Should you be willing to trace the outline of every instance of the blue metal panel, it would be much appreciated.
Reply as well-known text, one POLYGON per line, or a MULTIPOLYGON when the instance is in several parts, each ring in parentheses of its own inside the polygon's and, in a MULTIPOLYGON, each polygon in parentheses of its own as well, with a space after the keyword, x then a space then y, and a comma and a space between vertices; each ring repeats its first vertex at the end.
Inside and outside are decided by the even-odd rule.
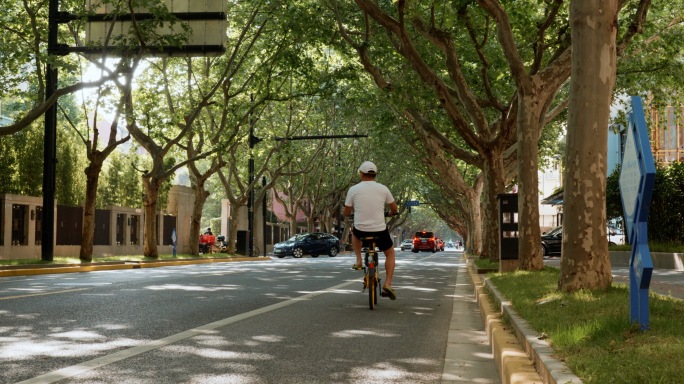
POLYGON ((647 222, 655 177, 655 168, 643 110, 642 102, 640 97, 632 97, 632 106, 619 181, 626 223, 626 227, 632 246, 630 262, 630 322, 639 324, 642 330, 650 329, 649 320, 648 293, 653 266, 648 245, 647 222))

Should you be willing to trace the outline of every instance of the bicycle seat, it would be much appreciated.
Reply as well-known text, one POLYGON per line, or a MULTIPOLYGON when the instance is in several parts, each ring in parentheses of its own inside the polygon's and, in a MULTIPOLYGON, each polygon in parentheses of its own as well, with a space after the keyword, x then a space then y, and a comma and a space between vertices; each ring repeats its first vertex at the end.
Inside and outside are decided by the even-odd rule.
POLYGON ((373 243, 377 241, 378 237, 376 236, 366 236, 368 237, 363 237, 360 239, 362 242, 362 246, 365 247, 370 247, 373 243))

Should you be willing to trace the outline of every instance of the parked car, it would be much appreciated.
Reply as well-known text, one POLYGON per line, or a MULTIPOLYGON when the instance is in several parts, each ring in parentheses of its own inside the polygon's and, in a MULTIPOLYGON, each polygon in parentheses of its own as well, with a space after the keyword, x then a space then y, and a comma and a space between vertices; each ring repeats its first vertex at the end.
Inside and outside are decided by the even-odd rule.
MULTIPOLYGON (((543 256, 547 256, 561 253, 562 239, 562 226, 559 226, 548 232, 544 233, 541 237, 543 256)), ((624 233, 620 229, 608 226, 607 231, 608 241, 609 245, 617 245, 625 243, 624 233)))
POLYGON ((415 254, 420 251, 427 251, 436 252, 437 248, 435 240, 434 233, 429 231, 416 231, 413 241, 413 245, 412 250, 415 254))
POLYGON ((400 247, 401 251, 410 250, 412 249, 413 244, 413 240, 411 239, 405 239, 401 242, 400 247))
POLYGON ((331 234, 317 232, 312 233, 300 234, 294 236, 286 241, 275 244, 273 252, 275 256, 282 258, 286 256, 292 256, 296 258, 300 258, 306 254, 316 257, 323 254, 327 254, 331 257, 337 256, 339 249, 339 239, 331 234))
POLYGON ((543 256, 548 256, 554 254, 561 254, 562 238, 562 226, 559 226, 541 235, 541 239, 542 245, 542 250, 543 256))
POLYGON ((608 226, 608 239, 609 245, 621 245, 625 244, 625 237, 624 233, 622 229, 610 226, 608 226))

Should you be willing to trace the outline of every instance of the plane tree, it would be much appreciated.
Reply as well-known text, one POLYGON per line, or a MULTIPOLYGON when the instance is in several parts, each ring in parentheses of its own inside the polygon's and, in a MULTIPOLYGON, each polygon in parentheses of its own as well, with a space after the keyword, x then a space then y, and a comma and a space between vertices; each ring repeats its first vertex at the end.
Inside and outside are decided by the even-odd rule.
POLYGON ((397 112, 407 123, 401 126, 412 128, 419 140, 434 138, 438 140, 423 143, 433 147, 440 155, 456 157, 483 170, 484 185, 482 203, 483 240, 482 257, 496 258, 498 248, 498 238, 495 224, 498 220, 496 194, 505 191, 507 172, 505 166, 515 154, 510 148, 515 141, 516 98, 513 103, 499 102, 498 95, 511 95, 515 92, 509 84, 498 85, 491 81, 487 62, 482 74, 488 90, 477 93, 465 80, 479 71, 470 68, 479 63, 477 48, 489 42, 487 30, 481 32, 486 36, 471 42, 475 47, 470 54, 474 62, 460 63, 455 48, 468 42, 469 36, 458 35, 459 42, 451 41, 449 30, 465 25, 458 23, 458 14, 448 6, 435 6, 439 17, 422 19, 421 10, 416 6, 407 11, 405 1, 381 7, 373 2, 358 1, 357 6, 364 12, 356 13, 349 9, 338 9, 337 15, 342 36, 353 47, 363 66, 397 112), (452 132, 458 132, 467 147, 461 147, 451 141, 452 132), (445 30, 437 34, 440 26, 445 30), (437 19, 442 25, 435 24, 437 19))
MULTIPOLYGON (((570 28, 568 21, 569 4, 561 1, 546 2, 543 7, 526 7, 523 12, 517 3, 493 0, 468 1, 455 4, 422 4, 406 1, 380 5, 372 1, 357 0, 356 4, 363 12, 360 16, 348 9, 337 13, 346 17, 340 27, 342 32, 355 26, 353 38, 347 37, 367 71, 381 90, 388 94, 397 94, 400 101, 411 100, 407 87, 402 87, 403 76, 398 76, 396 60, 388 60, 387 50, 393 48, 394 57, 400 57, 432 94, 449 124, 438 125, 426 118, 425 110, 416 111, 397 101, 398 108, 428 136, 439 139, 440 146, 435 149, 480 168, 484 178, 484 195, 482 199, 484 253, 493 259, 498 247, 496 194, 503 192, 509 183, 508 176, 514 176, 519 194, 520 245, 521 269, 540 269, 543 265, 539 241, 538 194, 538 148, 542 128, 558 117, 569 101, 557 95, 569 80, 571 59, 570 28), (508 171, 506 161, 516 161, 517 167, 512 174, 508 171), (443 132, 455 132, 464 145, 459 144, 443 132)), ((619 38, 626 45, 639 30, 648 1, 619 3, 631 25, 619 38)))
POLYGON ((572 26, 573 56, 567 128, 568 133, 565 157, 564 202, 562 260, 558 285, 560 290, 573 291, 581 289, 606 289, 611 286, 612 278, 607 248, 606 215, 607 161, 606 157, 607 131, 614 94, 648 95, 659 98, 654 104, 681 102, 681 92, 672 88, 673 81, 683 78, 680 42, 682 30, 681 2, 619 1, 606 1, 592 2, 572 1, 570 5, 570 22, 572 26))
POLYGON ((72 124, 74 130, 82 141, 88 161, 88 165, 85 169, 86 180, 83 223, 81 244, 79 252, 79 259, 84 262, 92 261, 94 235, 95 231, 95 211, 97 203, 97 194, 100 176, 106 159, 119 147, 130 140, 130 134, 120 136, 118 128, 120 121, 130 121, 126 119, 120 119, 121 115, 128 116, 131 106, 126 100, 130 100, 131 84, 131 78, 130 74, 117 81, 117 89, 121 92, 115 114, 108 131, 100 129, 99 110, 101 96, 111 91, 106 88, 99 88, 98 94, 93 113, 89 115, 88 110, 84 105, 85 116, 92 115, 92 121, 86 120, 86 125, 93 129, 82 131, 72 124), (104 145, 100 145, 102 140, 104 145), (102 136, 106 137, 104 141, 102 136))
MULTIPOLYGON (((192 159, 186 164, 190 174, 191 187, 195 195, 190 230, 190 247, 193 254, 198 254, 198 245, 203 207, 210 193, 205 186, 208 180, 218 173, 220 169, 228 166, 229 159, 237 160, 235 154, 237 150, 248 151, 241 144, 246 137, 251 118, 257 108, 268 102, 274 96, 263 96, 258 102, 254 102, 254 93, 272 79, 266 73, 273 70, 273 63, 279 56, 284 43, 270 47, 261 41, 269 38, 265 33, 272 20, 259 16, 264 9, 257 3, 253 5, 235 9, 233 14, 248 12, 249 18, 238 17, 230 18, 228 29, 231 43, 230 50, 221 60, 203 59, 194 61, 189 67, 187 86, 190 99, 195 103, 202 97, 202 92, 194 93, 192 89, 195 83, 219 83, 220 87, 208 108, 203 109, 185 139, 184 149, 187 159, 192 159), (271 51, 270 57, 258 58, 263 49, 271 51), (206 159, 199 155, 207 152, 216 152, 206 159)), ((234 244, 233 237, 229 236, 229 244, 234 244)), ((273 12, 277 7, 266 10, 273 12)), ((229 199, 234 196, 229 193, 229 199)))

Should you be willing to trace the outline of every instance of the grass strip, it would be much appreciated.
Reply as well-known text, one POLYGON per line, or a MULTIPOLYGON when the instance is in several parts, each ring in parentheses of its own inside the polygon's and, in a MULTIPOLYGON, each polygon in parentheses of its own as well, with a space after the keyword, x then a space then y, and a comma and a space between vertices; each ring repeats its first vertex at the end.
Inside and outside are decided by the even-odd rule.
POLYGON ((682 383, 681 358, 684 354, 684 334, 682 323, 684 316, 684 301, 651 293, 649 298, 650 318, 650 330, 642 333, 638 326, 629 324, 629 293, 626 284, 615 284, 607 291, 590 291, 584 290, 572 293, 560 293, 557 288, 559 269, 547 267, 541 272, 518 271, 513 273, 488 275, 493 283, 512 304, 516 312, 528 321, 537 332, 544 335, 557 353, 557 357, 566 363, 584 383, 682 383))

